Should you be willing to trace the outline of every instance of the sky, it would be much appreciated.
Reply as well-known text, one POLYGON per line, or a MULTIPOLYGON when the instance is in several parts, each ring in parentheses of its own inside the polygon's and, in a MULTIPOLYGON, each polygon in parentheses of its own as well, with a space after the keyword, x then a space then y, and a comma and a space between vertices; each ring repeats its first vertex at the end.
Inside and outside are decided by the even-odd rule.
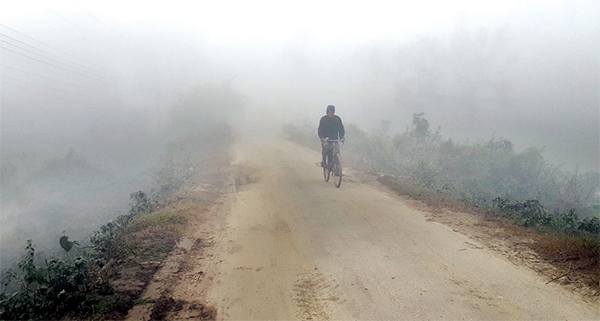
POLYGON ((231 1, 60 1, 3 1, 0 18, 7 23, 18 24, 40 20, 49 10, 61 14, 76 11, 85 11, 109 27, 115 24, 133 24, 147 22, 161 22, 180 25, 207 35, 211 40, 229 43, 252 42, 284 42, 300 33, 307 34, 318 42, 340 42, 363 43, 393 39, 426 31, 438 31, 452 25, 459 13, 491 23, 509 13, 541 6, 548 9, 561 7, 565 1, 478 1, 472 0, 450 1, 429 0, 421 1, 311 1, 231 1))

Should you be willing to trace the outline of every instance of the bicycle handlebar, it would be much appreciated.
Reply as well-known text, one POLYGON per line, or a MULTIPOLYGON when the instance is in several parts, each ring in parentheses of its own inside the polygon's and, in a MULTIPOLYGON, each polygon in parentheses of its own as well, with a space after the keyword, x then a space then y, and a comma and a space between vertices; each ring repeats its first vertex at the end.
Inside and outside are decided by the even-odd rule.
POLYGON ((324 141, 331 142, 342 142, 343 144, 344 140, 331 140, 327 138, 323 139, 324 141))

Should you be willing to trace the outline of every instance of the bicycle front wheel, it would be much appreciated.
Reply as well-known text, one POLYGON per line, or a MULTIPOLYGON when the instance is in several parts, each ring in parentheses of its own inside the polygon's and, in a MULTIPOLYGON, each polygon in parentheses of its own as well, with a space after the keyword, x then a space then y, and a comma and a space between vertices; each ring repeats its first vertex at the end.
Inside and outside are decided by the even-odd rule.
POLYGON ((341 158, 339 153, 336 153, 334 156, 334 183, 337 188, 339 188, 341 184, 342 178, 342 169, 341 158))
POLYGON ((329 166, 329 156, 326 156, 325 161, 325 165, 323 168, 323 173, 325 182, 328 182, 330 178, 330 174, 331 172, 329 166))

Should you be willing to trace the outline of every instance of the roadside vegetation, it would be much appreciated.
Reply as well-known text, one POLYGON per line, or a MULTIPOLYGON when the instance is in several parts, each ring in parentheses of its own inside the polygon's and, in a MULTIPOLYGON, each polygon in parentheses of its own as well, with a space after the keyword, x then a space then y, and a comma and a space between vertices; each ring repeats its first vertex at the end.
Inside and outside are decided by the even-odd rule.
MULTIPOLYGON (((347 140, 344 149, 345 154, 365 165, 373 172, 378 174, 378 180, 400 194, 422 201, 430 206, 480 214, 486 219, 519 226, 536 232, 540 237, 530 246, 547 261, 566 269, 565 277, 576 274, 585 275, 585 284, 599 291, 600 271, 600 176, 599 172, 579 173, 567 173, 545 161, 541 149, 530 148, 517 152, 509 140, 493 136, 486 142, 460 144, 442 137, 440 127, 433 131, 423 113, 414 114, 409 128, 402 134, 389 134, 391 123, 383 121, 381 130, 368 133, 351 124, 346 127, 347 140)), ((308 123, 301 126, 285 125, 283 130, 290 140, 318 150, 319 146, 314 129, 308 123)))
POLYGON ((175 246, 185 226, 187 216, 197 209, 177 192, 187 185, 194 184, 208 174, 214 164, 211 159, 224 156, 231 139, 227 126, 223 125, 206 132, 190 134, 171 143, 164 157, 163 165, 156 174, 157 189, 149 194, 139 191, 131 194, 128 213, 120 216, 104 225, 90 237, 89 242, 72 242, 66 234, 56 242, 64 251, 64 256, 52 258, 39 258, 34 241, 28 239, 25 249, 25 256, 11 269, 4 275, 0 297, 0 320, 51 319, 81 319, 110 320, 123 319, 131 307, 139 302, 139 298, 148 283, 163 261, 175 246))
MULTIPOLYGON (((152 181, 150 192, 137 191, 130 194, 130 203, 126 213, 115 218, 94 231, 88 240, 71 240, 67 234, 56 240, 56 247, 62 250, 62 255, 51 256, 37 250, 34 234, 26 243, 23 257, 2 275, 0 294, 0 320, 55 320, 59 319, 90 320, 115 320, 124 319, 130 308, 137 304, 153 302, 141 302, 140 296, 169 253, 174 249, 184 230, 189 217, 203 211, 219 192, 226 177, 227 168, 221 168, 229 162, 228 149, 232 141, 231 128, 221 119, 207 118, 199 119, 203 105, 217 102, 224 97, 232 97, 227 102, 238 101, 231 106, 238 108, 242 105, 238 95, 233 94, 229 85, 221 88, 208 87, 198 90, 202 94, 212 93, 211 101, 198 102, 199 95, 190 95, 190 100, 184 100, 175 108, 171 117, 171 128, 177 128, 177 136, 168 143, 161 157, 160 165, 148 179, 152 181), (211 190, 211 196, 201 200, 187 197, 186 191, 199 185, 211 190), (186 119, 185 126, 179 126, 182 119, 186 119), (191 117, 196 119, 194 127, 190 121, 191 117)), ((66 157, 45 162, 43 173, 62 176, 66 172, 68 177, 78 178, 78 171, 95 172, 94 166, 71 150, 66 157)), ((18 188, 9 184, 10 192, 19 193, 18 188)), ((209 319, 215 316, 207 315, 209 319)))

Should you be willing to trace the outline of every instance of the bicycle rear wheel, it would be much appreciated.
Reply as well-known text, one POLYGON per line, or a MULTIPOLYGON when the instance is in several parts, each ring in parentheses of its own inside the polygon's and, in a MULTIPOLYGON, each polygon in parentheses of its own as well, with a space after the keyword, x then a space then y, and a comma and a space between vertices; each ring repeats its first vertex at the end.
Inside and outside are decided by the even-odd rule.
POLYGON ((342 178, 342 169, 341 158, 339 153, 335 153, 334 156, 333 162, 334 166, 333 170, 334 174, 334 183, 337 188, 339 188, 341 184, 342 178))
POLYGON ((323 168, 323 173, 325 182, 328 182, 330 178, 330 173, 331 173, 329 165, 329 156, 328 154, 325 158, 325 165, 323 168))

